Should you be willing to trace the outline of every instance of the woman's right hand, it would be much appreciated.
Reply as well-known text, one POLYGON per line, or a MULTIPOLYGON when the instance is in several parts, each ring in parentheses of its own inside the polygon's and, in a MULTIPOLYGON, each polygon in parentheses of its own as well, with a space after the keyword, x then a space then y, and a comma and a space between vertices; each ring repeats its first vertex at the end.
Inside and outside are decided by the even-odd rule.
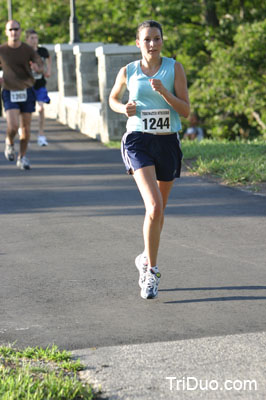
POLYGON ((136 115, 136 102, 132 101, 131 101, 125 104, 125 113, 127 117, 130 117, 136 115))

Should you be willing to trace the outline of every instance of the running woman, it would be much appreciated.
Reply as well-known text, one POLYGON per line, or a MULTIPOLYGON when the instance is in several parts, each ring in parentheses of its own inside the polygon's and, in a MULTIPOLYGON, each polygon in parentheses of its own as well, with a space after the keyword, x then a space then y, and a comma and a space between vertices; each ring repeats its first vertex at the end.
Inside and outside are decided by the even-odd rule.
POLYGON ((128 117, 127 124, 127 131, 122 138, 121 145, 122 157, 128 173, 133 175, 136 183, 144 202, 146 212, 143 227, 144 251, 136 257, 135 264, 139 271, 139 284, 141 288, 141 297, 145 299, 151 299, 156 297, 158 293, 158 286, 161 275, 157 263, 157 258, 161 233, 164 221, 164 211, 175 178, 180 177, 182 156, 178 132, 181 128, 180 116, 187 118, 190 111, 190 107, 185 73, 181 64, 173 59, 160 56, 163 44, 163 34, 161 25, 157 21, 149 20, 138 25, 136 40, 136 45, 140 48, 142 59, 131 63, 125 66, 119 71, 114 85, 110 94, 109 103, 113 111, 124 114, 128 117), (122 104, 122 97, 127 88, 129 92, 129 100, 126 104, 122 104))

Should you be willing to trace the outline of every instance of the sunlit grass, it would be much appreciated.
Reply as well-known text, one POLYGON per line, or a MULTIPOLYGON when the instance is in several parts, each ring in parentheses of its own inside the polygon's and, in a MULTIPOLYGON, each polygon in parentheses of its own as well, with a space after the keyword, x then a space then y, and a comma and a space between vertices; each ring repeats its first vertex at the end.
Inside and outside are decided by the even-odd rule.
POLYGON ((18 350, 10 346, 2 346, 0 349, 0 400, 46 400, 50 399, 59 400, 79 400, 83 399, 90 400, 95 399, 96 395, 93 391, 92 387, 78 379, 77 372, 85 368, 79 361, 74 361, 71 357, 71 353, 64 351, 59 351, 56 346, 49 347, 44 349, 38 347, 32 348, 29 347, 24 350, 18 350))
POLYGON ((257 184, 262 182, 266 182, 266 143, 261 141, 253 142, 237 142, 205 140, 201 142, 193 141, 183 141, 182 148, 184 155, 184 162, 188 161, 189 168, 191 171, 200 175, 211 174, 221 178, 225 183, 234 185, 241 184, 257 184))

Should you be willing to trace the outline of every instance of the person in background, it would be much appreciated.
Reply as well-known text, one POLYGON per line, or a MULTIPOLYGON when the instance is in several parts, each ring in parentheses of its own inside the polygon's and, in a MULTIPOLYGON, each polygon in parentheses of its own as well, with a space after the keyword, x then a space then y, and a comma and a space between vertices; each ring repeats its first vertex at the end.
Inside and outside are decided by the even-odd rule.
POLYGON ((27 150, 30 137, 31 120, 32 114, 35 110, 35 93, 33 87, 35 81, 32 72, 43 73, 43 62, 36 52, 27 44, 20 41, 21 31, 21 27, 19 22, 15 20, 11 20, 7 22, 5 31, 7 38, 7 43, 0 46, 0 62, 3 73, 0 83, 2 86, 2 97, 6 115, 7 127, 4 155, 8 161, 15 161, 16 157, 14 145, 15 138, 20 124, 22 129, 20 137, 20 146, 17 159, 17 166, 21 169, 25 170, 30 169, 30 163, 26 155, 27 150))
POLYGON ((164 221, 164 212, 174 180, 180 176, 182 155, 178 133, 181 128, 180 116, 188 117, 190 109, 186 78, 183 66, 172 58, 162 57, 161 52, 163 45, 163 33, 161 25, 157 21, 149 20, 138 25, 136 40, 136 45, 140 48, 142 58, 121 68, 110 94, 109 103, 113 111, 124 114, 128 117, 127 124, 127 130, 122 139, 121 146, 122 156, 128 173, 132 174, 143 199, 146 211, 143 228, 144 251, 136 257, 135 262, 139 275, 140 294, 143 299, 154 299, 158 293, 158 286, 161 275, 157 263, 159 244, 164 221), (126 88, 129 92, 129 101, 125 104, 121 101, 126 88))
POLYGON ((193 140, 198 139, 196 140, 201 141, 204 137, 203 129, 199 126, 199 122, 198 115, 195 113, 191 113, 189 117, 189 127, 187 128, 183 137, 185 139, 193 140))
POLYGON ((51 56, 46 48, 38 45, 38 36, 37 32, 33 29, 28 29, 26 32, 26 40, 27 44, 31 46, 39 55, 42 59, 44 64, 44 73, 39 74, 32 72, 35 80, 34 88, 38 105, 39 119, 39 132, 37 142, 39 146, 47 146, 48 144, 47 138, 44 134, 44 126, 45 118, 44 103, 50 104, 50 99, 46 87, 46 79, 44 78, 49 78, 51 75, 51 56))

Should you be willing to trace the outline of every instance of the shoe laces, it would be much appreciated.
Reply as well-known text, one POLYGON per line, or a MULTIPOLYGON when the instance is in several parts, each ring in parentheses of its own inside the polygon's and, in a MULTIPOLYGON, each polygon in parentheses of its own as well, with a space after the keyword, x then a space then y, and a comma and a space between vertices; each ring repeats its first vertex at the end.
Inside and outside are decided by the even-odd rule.
POLYGON ((147 286, 147 288, 153 288, 154 284, 154 278, 153 276, 149 274, 147 278, 146 276, 147 286))
POLYGON ((148 288, 152 288, 154 287, 154 283, 157 283, 157 281, 161 276, 160 272, 154 272, 151 268, 150 271, 148 273, 146 278, 147 282, 147 286, 148 288))

